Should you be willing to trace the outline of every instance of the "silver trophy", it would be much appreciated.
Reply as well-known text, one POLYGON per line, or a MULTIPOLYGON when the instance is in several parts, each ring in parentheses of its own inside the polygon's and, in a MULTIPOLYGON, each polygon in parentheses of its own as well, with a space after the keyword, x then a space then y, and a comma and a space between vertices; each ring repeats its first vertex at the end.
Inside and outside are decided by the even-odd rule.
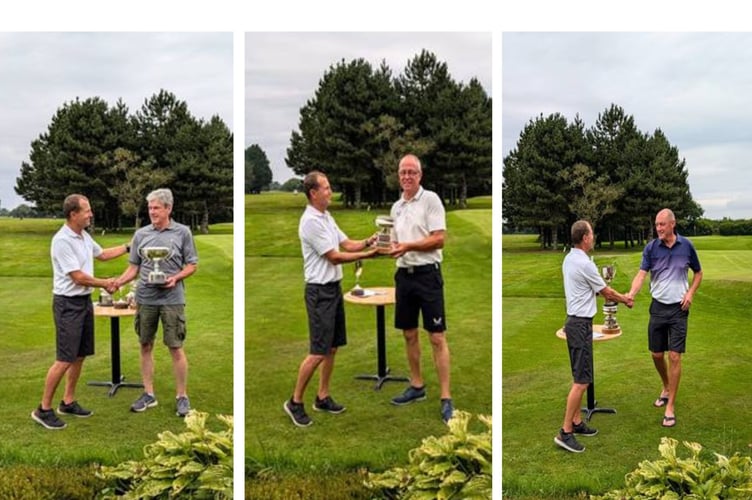
POLYGON ((143 247, 139 249, 141 257, 154 263, 154 268, 148 275, 147 283, 155 285, 164 285, 166 281, 166 276, 164 272, 160 270, 159 263, 163 260, 170 258, 172 255, 172 249, 168 247, 143 247))
MULTIPOLYGON (((603 305, 604 321, 604 326, 602 329, 602 334, 615 334, 620 333, 621 329, 616 319, 616 316, 618 305, 616 301, 612 301, 606 300, 603 305)), ((615 276, 616 271, 614 265, 609 265, 601 267, 601 273, 604 280, 609 287, 615 276)))
POLYGON ((381 216, 376 217, 375 223, 381 229, 377 236, 376 246, 379 251, 389 251, 391 248, 393 240, 392 230, 394 225, 394 221, 392 217, 380 215, 381 216))

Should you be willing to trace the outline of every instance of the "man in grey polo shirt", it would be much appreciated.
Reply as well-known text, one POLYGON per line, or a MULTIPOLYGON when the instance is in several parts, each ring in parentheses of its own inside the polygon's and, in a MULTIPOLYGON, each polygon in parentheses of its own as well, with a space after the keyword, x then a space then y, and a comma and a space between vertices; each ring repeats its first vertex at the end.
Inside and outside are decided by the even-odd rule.
POLYGON ((375 236, 362 240, 351 240, 340 229, 327 209, 331 201, 332 191, 327 177, 319 171, 312 171, 304 177, 303 188, 309 202, 299 222, 299 234, 304 262, 305 299, 308 318, 310 346, 309 353, 300 364, 293 395, 283 403, 283 408, 296 426, 305 427, 311 425, 312 421, 305 411, 303 400, 305 390, 315 371, 320 365, 318 390, 313 406, 314 410, 337 414, 342 413, 346 408, 334 401, 329 392, 329 384, 334 367, 335 355, 338 347, 346 344, 346 329, 343 299, 340 283, 343 275, 341 264, 375 256, 377 250, 371 247, 375 240, 375 236))
POLYGON ((131 411, 140 412, 158 405, 154 390, 154 364, 153 351, 158 325, 161 320, 163 332, 163 342, 169 349, 172 359, 176 383, 176 414, 184 418, 190 410, 190 403, 187 394, 188 363, 183 346, 186 335, 185 300, 185 280, 197 270, 198 258, 190 228, 171 219, 173 196, 169 189, 157 189, 146 196, 151 224, 137 230, 134 234, 128 267, 117 280, 119 288, 141 274, 136 293, 137 310, 134 323, 141 347, 141 370, 144 392, 131 406, 131 411), (140 251, 147 247, 168 247, 172 254, 166 259, 161 260, 159 266, 166 276, 165 284, 149 283, 148 276, 154 269, 154 262, 143 258, 140 251))
POLYGON ((450 389, 450 353, 445 335, 446 323, 444 307, 443 280, 441 271, 442 253, 446 231, 445 209, 437 193, 426 190, 421 186, 422 168, 417 156, 408 154, 401 159, 398 166, 399 180, 403 195, 391 208, 395 240, 390 255, 396 259, 395 288, 395 327, 403 330, 410 373, 410 384, 403 393, 393 398, 392 403, 400 406, 427 399, 420 365, 419 314, 423 319, 423 328, 428 331, 440 388, 440 412, 444 422, 448 422, 453 415, 453 406, 450 389))
POLYGON ((571 228, 571 239, 573 247, 564 260, 562 268, 566 301, 567 319, 564 327, 569 353, 573 382, 566 401, 566 408, 562 427, 554 440, 557 445, 571 452, 583 452, 586 448, 575 439, 574 435, 595 436, 598 430, 588 427, 582 419, 580 408, 583 395, 593 380, 592 335, 592 320, 597 311, 596 294, 600 293, 606 300, 625 303, 630 309, 633 305, 633 300, 607 286, 593 262, 586 254, 593 249, 595 240, 591 225, 587 221, 581 220, 574 223, 571 228))

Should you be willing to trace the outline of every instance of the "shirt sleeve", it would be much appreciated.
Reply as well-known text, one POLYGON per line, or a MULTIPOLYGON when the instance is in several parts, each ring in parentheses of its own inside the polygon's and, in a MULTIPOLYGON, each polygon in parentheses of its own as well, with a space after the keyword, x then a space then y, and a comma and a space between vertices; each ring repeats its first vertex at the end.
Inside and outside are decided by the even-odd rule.
POLYGON ((592 261, 591 263, 583 268, 583 274, 585 279, 591 288, 595 293, 599 293, 601 291, 607 286, 603 278, 599 273, 596 265, 592 261))
POLYGON ((427 204, 426 217, 426 221, 428 232, 430 233, 435 231, 446 230, 446 223, 445 210, 438 195, 431 193, 434 195, 429 198, 429 203, 427 204))
POLYGON ((642 255, 642 259, 640 267, 640 270, 645 271, 649 271, 651 267, 650 260, 650 256, 651 250, 655 240, 653 240, 645 246, 642 255))
POLYGON ((183 257, 184 264, 197 264, 199 259, 198 256, 193 237, 189 229, 186 229, 184 232, 182 249, 183 257))
POLYGON ((314 251, 317 255, 322 256, 330 251, 336 249, 330 237, 328 237, 328 232, 318 219, 308 219, 303 226, 302 235, 304 240, 314 251))

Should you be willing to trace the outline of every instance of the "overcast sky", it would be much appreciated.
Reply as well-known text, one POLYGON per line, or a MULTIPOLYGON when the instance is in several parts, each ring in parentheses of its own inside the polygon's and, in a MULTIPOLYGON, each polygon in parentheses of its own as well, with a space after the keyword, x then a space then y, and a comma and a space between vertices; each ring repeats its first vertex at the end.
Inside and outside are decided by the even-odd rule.
POLYGON ((435 54, 438 60, 446 63, 449 71, 455 81, 467 83, 472 77, 476 77, 491 97, 492 37, 491 32, 477 33, 425 33, 415 32, 403 33, 375 32, 371 33, 250 33, 246 34, 245 103, 245 147, 256 143, 265 151, 270 163, 275 181, 282 183, 296 175, 286 166, 285 158, 292 131, 297 130, 300 108, 313 96, 325 71, 343 59, 347 62, 362 57, 376 69, 384 59, 395 77, 402 73, 407 62, 425 49, 435 54))
POLYGON ((163 89, 175 94, 178 99, 186 102, 194 118, 207 120, 217 114, 232 131, 233 124, 233 34, 228 33, 0 33, 0 59, 2 66, 0 83, 0 207, 11 209, 26 201, 16 195, 14 188, 23 161, 28 162, 32 141, 47 130, 52 118, 61 106, 76 99, 99 97, 113 107, 120 97, 134 115, 146 100, 163 89))
POLYGON ((752 34, 712 33, 503 33, 502 38, 502 128, 504 157, 513 149, 525 124, 534 117, 559 112, 572 122, 578 112, 588 128, 594 125, 599 115, 614 102, 634 118, 636 128, 651 135, 659 127, 686 161, 692 197, 703 206, 707 218, 752 218, 752 42, 752 34))

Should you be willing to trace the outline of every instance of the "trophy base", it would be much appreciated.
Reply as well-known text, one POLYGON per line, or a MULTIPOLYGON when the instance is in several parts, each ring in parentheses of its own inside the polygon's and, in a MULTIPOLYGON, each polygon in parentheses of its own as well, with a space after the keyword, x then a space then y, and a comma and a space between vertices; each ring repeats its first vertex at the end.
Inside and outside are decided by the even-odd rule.
POLYGON ((166 275, 162 274, 157 274, 149 273, 147 282, 152 285, 164 285, 166 282, 166 275))
POLYGON ((601 328, 601 333, 605 335, 613 335, 621 333, 621 329, 619 326, 611 327, 607 327, 605 326, 601 328))

